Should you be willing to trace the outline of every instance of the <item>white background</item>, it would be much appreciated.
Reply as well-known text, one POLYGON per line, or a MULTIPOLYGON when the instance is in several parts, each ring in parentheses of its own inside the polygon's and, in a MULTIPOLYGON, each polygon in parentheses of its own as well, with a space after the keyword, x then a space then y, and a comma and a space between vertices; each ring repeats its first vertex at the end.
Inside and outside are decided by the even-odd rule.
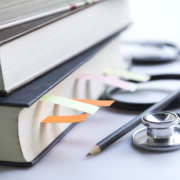
MULTIPOLYGON (((145 151, 134 147, 131 143, 130 137, 135 130, 129 133, 110 147, 100 154, 93 157, 87 158, 85 156, 94 144, 130 120, 139 113, 135 112, 123 111, 111 108, 102 108, 99 112, 94 115, 90 115, 85 122, 80 123, 73 129, 39 162, 33 168, 25 168, 0 166, 0 180, 24 179, 28 180, 37 179, 42 179, 47 180, 51 179, 66 180, 90 180, 94 179, 97 180, 101 179, 106 180, 115 180, 124 179, 128 180, 133 179, 143 180, 162 179, 167 180, 171 179, 175 180, 179 180, 180 158, 180 150, 178 151, 160 153, 145 151)), ((122 40, 133 39, 143 39, 168 40, 180 45, 180 23, 179 19, 180 15, 180 1, 176 0, 130 0, 132 18, 134 23, 134 24, 127 32, 123 34, 122 40)), ((133 71, 138 71, 147 72, 152 74, 160 71, 165 72, 179 72, 180 67, 179 62, 165 64, 167 65, 133 67, 133 71)), ((146 91, 143 96, 139 95, 138 101, 147 97, 147 100, 158 100, 164 97, 168 92, 151 91, 151 93, 146 91)), ((167 83, 164 83, 164 87, 166 87, 167 83)), ((137 130, 140 126, 136 128, 137 130)))

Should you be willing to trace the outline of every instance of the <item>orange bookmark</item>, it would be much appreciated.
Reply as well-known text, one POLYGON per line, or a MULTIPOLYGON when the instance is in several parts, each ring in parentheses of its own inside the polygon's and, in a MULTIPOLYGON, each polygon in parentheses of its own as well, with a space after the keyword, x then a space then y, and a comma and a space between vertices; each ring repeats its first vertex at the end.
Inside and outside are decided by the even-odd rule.
POLYGON ((105 106, 110 106, 115 102, 112 100, 93 100, 79 99, 71 99, 74 100, 79 101, 85 103, 96 106, 102 106, 100 107, 105 106))
POLYGON ((45 118, 42 122, 43 123, 70 123, 81 122, 85 120, 87 118, 88 114, 88 113, 84 114, 77 115, 67 116, 49 116, 45 118))
MULTIPOLYGON (((81 122, 85 120, 87 118, 88 114, 88 113, 84 114, 68 116, 49 116, 45 118, 42 122, 43 123, 70 123, 81 122)), ((92 105, 97 106, 112 106, 110 105, 114 103, 114 101, 112 100, 94 100, 78 99, 71 99, 73 100, 81 102, 92 105)))

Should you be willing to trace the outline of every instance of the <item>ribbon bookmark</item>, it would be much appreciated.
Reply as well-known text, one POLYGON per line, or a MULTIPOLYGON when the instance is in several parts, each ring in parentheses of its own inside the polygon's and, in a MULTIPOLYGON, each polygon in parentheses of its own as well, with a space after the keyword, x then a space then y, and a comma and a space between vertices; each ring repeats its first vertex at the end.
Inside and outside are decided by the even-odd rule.
POLYGON ((43 123, 72 123, 81 122, 85 120, 87 118, 88 114, 87 113, 85 114, 76 115, 68 116, 49 116, 45 118, 42 122, 43 123))
POLYGON ((81 79, 92 80, 101 82, 106 84, 109 85, 115 86, 120 88, 126 90, 133 92, 137 89, 137 85, 136 83, 132 83, 117 79, 105 76, 95 75, 86 74, 82 74, 78 76, 77 79, 81 79))
POLYGON ((95 114, 96 112, 99 108, 99 107, 85 103, 76 101, 71 99, 66 98, 52 95, 47 95, 47 94, 40 98, 40 101, 44 101, 53 103, 68 107, 74 109, 84 112, 91 114, 95 114))
POLYGON ((120 69, 108 68, 106 69, 105 69, 104 73, 107 75, 112 74, 125 78, 132 80, 138 81, 141 82, 145 82, 149 81, 151 77, 148 75, 137 73, 136 73, 126 70, 120 69))

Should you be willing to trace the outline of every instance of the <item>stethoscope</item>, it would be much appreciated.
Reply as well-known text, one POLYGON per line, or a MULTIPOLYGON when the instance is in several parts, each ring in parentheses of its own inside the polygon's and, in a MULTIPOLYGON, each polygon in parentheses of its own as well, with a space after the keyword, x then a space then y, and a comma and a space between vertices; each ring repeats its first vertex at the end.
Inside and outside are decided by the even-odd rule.
MULTIPOLYGON (((118 89, 118 92, 122 93, 126 91, 122 90, 119 89, 119 88, 111 86, 110 86, 107 88, 106 89, 101 97, 101 99, 112 100, 116 101, 110 106, 112 107, 125 110, 132 111, 143 111, 150 107, 151 106, 157 102, 151 103, 145 103, 127 102, 122 100, 116 99, 118 98, 113 97, 113 95, 118 89)), ((160 74, 158 75, 152 75, 149 81, 147 82, 158 80, 180 80, 180 74, 160 74)), ((171 108, 175 108, 180 106, 180 98, 178 99, 177 99, 167 107, 167 109, 171 108)), ((139 83, 138 81, 130 81, 133 82, 139 83)))
POLYGON ((142 129, 141 129, 135 132, 132 136, 132 143, 138 147, 139 147, 146 150, 155 151, 168 151, 175 150, 180 148, 180 129, 177 125, 179 124, 180 119, 178 114, 171 112, 166 111, 162 111, 160 112, 152 112, 145 114, 142 118, 142 124, 147 127, 142 129))
POLYGON ((126 56, 128 53, 128 56, 131 56, 131 61, 132 59, 133 64, 143 65, 150 64, 154 64, 165 63, 173 61, 178 59, 179 57, 180 52, 179 48, 175 45, 171 43, 165 42, 157 42, 151 41, 139 42, 125 41, 122 43, 122 47, 131 46, 133 45, 134 46, 140 47, 140 51, 141 50, 138 54, 136 49, 135 53, 130 47, 131 51, 126 52, 126 50, 121 52, 126 56), (157 50, 155 51, 153 51, 153 50, 149 52, 148 48, 153 48, 157 50))
MULTIPOLYGON (((166 151, 175 150, 180 148, 180 129, 177 125, 179 124, 180 119, 178 114, 172 112, 166 111, 161 111, 159 112, 150 112, 146 114, 142 117, 142 123, 146 128, 141 129, 135 132, 132 136, 132 143, 138 147, 146 150, 157 151, 166 151)), ((153 105, 155 103, 141 103, 127 102, 116 99, 112 96, 114 92, 120 89, 115 87, 109 86, 105 91, 101 98, 101 99, 112 100, 116 100, 111 106, 120 109, 134 111, 142 111, 153 105)), ((140 63, 144 64, 155 63, 159 63, 171 61, 178 59, 179 55, 179 49, 175 45, 167 43, 140 43, 141 45, 150 46, 156 46, 161 49, 164 46, 168 46, 175 49, 176 53, 176 56, 170 58, 170 57, 159 58, 159 57, 148 57, 140 58, 135 56, 130 59, 135 63, 140 63)), ((170 80, 168 79, 176 80, 180 80, 180 74, 160 74, 158 75, 152 75, 149 81, 160 80, 170 80)), ((180 97, 173 102, 166 108, 174 108, 180 106, 180 97)), ((119 92, 124 93, 123 89, 119 92)), ((133 82, 140 83, 135 81, 130 81, 133 82)))

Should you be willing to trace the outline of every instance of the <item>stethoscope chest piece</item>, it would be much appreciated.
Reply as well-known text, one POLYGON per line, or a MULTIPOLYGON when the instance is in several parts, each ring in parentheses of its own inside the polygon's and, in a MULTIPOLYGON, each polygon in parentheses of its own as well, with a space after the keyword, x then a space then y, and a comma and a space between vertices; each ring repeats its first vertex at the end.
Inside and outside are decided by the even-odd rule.
POLYGON ((179 117, 176 113, 170 112, 152 112, 145 114, 142 118, 142 122, 146 127, 135 132, 132 136, 132 140, 133 144, 139 147, 147 150, 156 151, 168 151, 175 150, 180 148, 180 130, 177 126, 179 123, 179 117))

